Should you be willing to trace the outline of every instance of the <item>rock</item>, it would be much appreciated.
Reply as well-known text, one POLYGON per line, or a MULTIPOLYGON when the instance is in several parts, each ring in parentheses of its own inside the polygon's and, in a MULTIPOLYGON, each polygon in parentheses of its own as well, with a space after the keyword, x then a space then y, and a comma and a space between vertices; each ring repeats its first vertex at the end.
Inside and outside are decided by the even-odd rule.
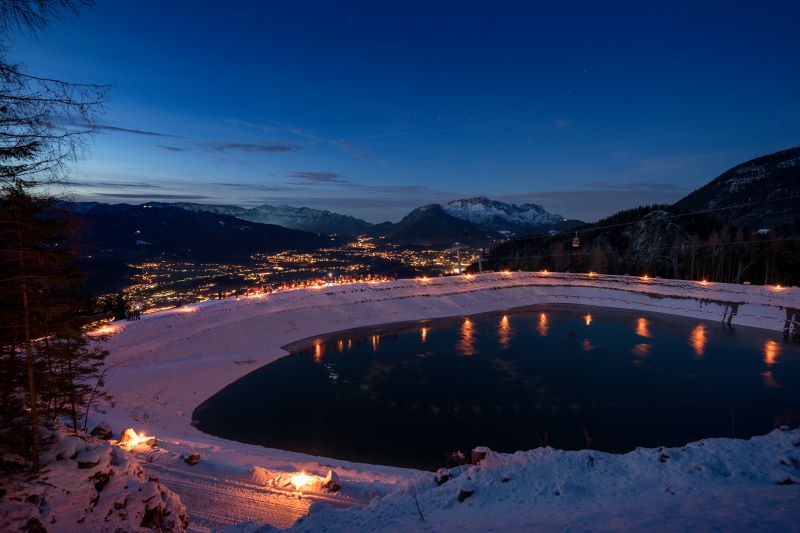
POLYGON ((438 487, 451 479, 453 476, 450 470, 443 468, 439 468, 436 472, 434 479, 438 487))
POLYGON ((471 460, 472 464, 476 465, 483 461, 491 451, 488 447, 481 446, 474 448, 471 452, 471 460))
POLYGON ((0 454, 0 473, 5 474, 17 473, 23 471, 26 467, 26 461, 21 455, 9 453, 0 454))
POLYGON ((113 436, 113 432, 109 424, 105 422, 101 422, 91 430, 90 435, 97 437, 104 440, 110 440, 113 436))
POLYGON ((100 461, 99 459, 95 461, 90 460, 84 461, 77 461, 77 467, 80 469, 87 469, 92 468, 98 465, 99 465, 100 461))
POLYGON ((108 483, 110 479, 113 472, 111 471, 108 472, 98 471, 89 478, 89 479, 94 485, 97 492, 101 492, 108 483))
POLYGON ((465 490, 461 488, 458 495, 458 499, 459 503, 463 503, 466 499, 474 495, 474 490, 470 491, 465 490))
POLYGON ((462 485, 458 495, 458 499, 459 503, 463 503, 466 499, 474 495, 476 490, 474 484, 470 480, 466 480, 462 485))
POLYGON ((200 454, 198 453, 193 453, 186 458, 185 457, 184 462, 189 465, 194 465, 198 463, 200 459, 200 454))
POLYGON ((339 477, 334 471, 330 470, 327 475, 321 486, 326 489, 332 492, 336 492, 341 489, 339 477))
POLYGON ((466 463, 466 457, 464 453, 460 451, 455 451, 448 454, 447 457, 447 465, 445 465, 449 467, 452 465, 458 466, 466 463))

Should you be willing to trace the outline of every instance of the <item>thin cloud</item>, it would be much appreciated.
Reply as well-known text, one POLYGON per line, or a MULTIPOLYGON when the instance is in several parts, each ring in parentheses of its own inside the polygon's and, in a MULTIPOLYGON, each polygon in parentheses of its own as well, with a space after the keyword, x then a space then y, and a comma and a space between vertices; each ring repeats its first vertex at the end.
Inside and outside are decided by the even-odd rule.
POLYGON ((341 139, 330 140, 330 144, 334 146, 341 151, 348 154, 353 156, 359 159, 365 160, 369 158, 369 154, 363 146, 356 146, 349 142, 341 139))
POLYGON ((296 178, 313 183, 346 183, 339 174, 328 172, 319 172, 297 171, 291 173, 291 177, 296 178))
POLYGON ((199 142, 188 145, 181 146, 160 144, 156 144, 156 147, 171 152, 184 152, 194 150, 198 150, 223 153, 227 152, 236 151, 246 153, 283 153, 297 151, 302 147, 292 143, 250 143, 228 142, 199 142))
POLYGON ((190 150, 190 148, 171 145, 157 144, 156 143, 156 147, 157 147, 164 150, 174 152, 182 152, 190 150))
POLYGON ((211 183, 211 185, 242 190, 274 192, 283 192, 296 190, 296 187, 291 187, 286 185, 266 184, 233 183, 229 182, 217 182, 215 183, 211 183))
POLYGON ((103 132, 119 133, 123 133, 143 136, 156 137, 178 138, 180 139, 185 138, 177 135, 160 132, 115 126, 104 124, 80 123, 73 123, 68 125, 81 128, 92 129, 103 132))
POLYGON ((554 126, 557 128, 561 129, 570 127, 574 125, 573 121, 566 119, 558 118, 553 121, 554 126))
POLYGON ((102 188, 117 187, 126 188, 149 189, 159 189, 163 188, 162 186, 148 182, 122 182, 100 181, 78 181, 73 180, 69 181, 64 181, 59 183, 68 186, 82 188, 102 188))
POLYGON ((286 143, 249 143, 223 142, 221 143, 201 143, 199 145, 208 150, 218 152, 238 151, 246 153, 279 153, 296 151, 300 149, 297 145, 286 143))
POLYGON ((201 200, 212 199, 215 197, 203 195, 164 194, 148 194, 118 193, 98 193, 97 196, 115 198, 117 198, 151 200, 156 199, 182 199, 201 200))

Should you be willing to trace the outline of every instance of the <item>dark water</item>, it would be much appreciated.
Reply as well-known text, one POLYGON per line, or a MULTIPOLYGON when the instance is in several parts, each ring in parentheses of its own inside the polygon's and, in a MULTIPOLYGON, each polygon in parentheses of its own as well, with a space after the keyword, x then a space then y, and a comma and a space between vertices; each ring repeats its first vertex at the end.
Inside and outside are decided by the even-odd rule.
POLYGON ((237 441, 362 462, 426 468, 445 466, 445 453, 481 445, 508 452, 547 444, 562 449, 590 448, 621 453, 639 446, 680 445, 699 438, 725 436, 747 437, 767 433, 794 411, 795 420, 800 412, 800 344, 784 342, 780 333, 740 327, 733 330, 718 323, 662 315, 584 307, 556 307, 414 325, 404 330, 371 330, 334 338, 266 365, 228 386, 195 411, 196 424, 202 431, 237 441))

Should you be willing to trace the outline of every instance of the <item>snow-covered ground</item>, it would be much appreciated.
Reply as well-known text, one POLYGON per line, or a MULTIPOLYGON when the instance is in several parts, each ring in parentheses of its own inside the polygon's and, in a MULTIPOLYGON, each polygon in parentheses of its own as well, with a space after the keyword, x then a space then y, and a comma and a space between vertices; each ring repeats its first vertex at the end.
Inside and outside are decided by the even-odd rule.
POLYGON ((7 456, 2 457, 3 475, 0 479, 0 531, 51 531, 55 532, 108 531, 120 532, 157 531, 181 532, 186 530, 188 520, 187 511, 177 495, 146 472, 139 461, 123 451, 97 438, 72 433, 61 429, 43 434, 43 442, 49 443, 41 459, 42 467, 38 475, 32 476, 24 470, 25 462, 21 457, 17 458, 20 470, 9 468, 15 458, 7 456))
POLYGON ((580 304, 676 314, 782 331, 799 327, 800 290, 796 288, 762 287, 596 275, 515 272, 366 284, 341 285, 276 293, 271 295, 235 300, 212 301, 146 316, 141 321, 112 323, 107 386, 117 404, 95 420, 107 420, 117 432, 127 426, 159 438, 159 449, 141 453, 166 486, 175 488, 190 511, 190 527, 200 530, 251 520, 286 527, 308 511, 309 502, 326 501, 342 506, 369 501, 371 496, 394 494, 421 472, 390 467, 358 464, 232 442, 201 433, 190 424, 193 410, 217 391, 251 371, 288 353, 281 347, 305 339, 357 327, 455 316, 542 304, 580 304), (299 501, 284 479, 301 471, 323 477, 332 469, 339 475, 343 489, 333 496, 322 490, 306 490, 299 501), (189 467, 180 457, 196 452, 202 456, 199 464, 189 467))

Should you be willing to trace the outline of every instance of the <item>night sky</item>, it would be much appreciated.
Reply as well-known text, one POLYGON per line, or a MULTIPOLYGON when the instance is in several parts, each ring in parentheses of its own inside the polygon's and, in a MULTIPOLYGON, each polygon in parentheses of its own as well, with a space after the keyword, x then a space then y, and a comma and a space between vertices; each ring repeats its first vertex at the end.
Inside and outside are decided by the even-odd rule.
POLYGON ((464 2, 168 2, 100 0, 97 5, 48 28, 37 37, 18 36, 10 53, 33 73, 75 81, 113 84, 111 100, 87 155, 72 171, 77 199, 137 203, 153 200, 254 205, 265 203, 325 208, 375 221, 395 220, 421 204, 478 195, 519 203, 530 200, 564 216, 592 220, 626 207, 675 200, 741 161, 800 144, 800 2, 464 2))

